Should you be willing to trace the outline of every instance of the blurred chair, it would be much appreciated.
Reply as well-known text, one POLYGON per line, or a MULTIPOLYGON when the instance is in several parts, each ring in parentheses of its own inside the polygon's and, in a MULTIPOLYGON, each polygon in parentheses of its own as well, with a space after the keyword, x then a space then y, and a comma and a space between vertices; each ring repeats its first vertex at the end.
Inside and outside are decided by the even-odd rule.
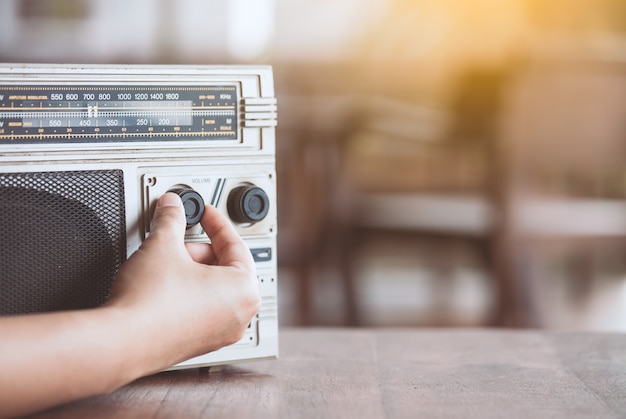
POLYGON ((520 71, 508 91, 502 115, 498 146, 497 205, 500 210, 496 239, 495 273, 500 279, 501 318, 504 325, 538 327, 543 325, 542 308, 538 302, 542 286, 551 278, 538 278, 533 267, 540 255, 539 248, 546 245, 567 249, 572 256, 571 281, 585 284, 593 279, 593 249, 602 243, 626 250, 626 55, 606 56, 590 53, 576 54, 550 50, 544 54, 536 53, 520 71))
MULTIPOLYGON (((444 112, 379 97, 347 95, 303 95, 286 97, 281 102, 284 109, 279 135, 278 163, 280 225, 278 234, 280 267, 290 270, 295 278, 297 324, 310 325, 329 322, 328 316, 319 316, 326 302, 315 301, 321 287, 328 286, 326 276, 331 275, 339 280, 332 288, 336 290, 335 299, 341 307, 333 309, 339 317, 330 324, 359 325, 363 323, 358 298, 360 285, 355 279, 355 256, 373 230, 397 233, 402 230, 455 232, 462 231, 469 236, 482 235, 489 218, 483 202, 468 192, 471 184, 482 183, 485 177, 482 156, 475 152, 468 159, 464 150, 458 150, 456 146, 442 146, 439 141, 449 123, 444 112), (436 193, 452 186, 467 193, 440 196, 436 193), (406 211, 392 212, 400 207, 417 210, 406 219, 406 211), (405 194, 417 187, 422 194, 405 194), (458 217, 457 210, 464 213, 466 217, 458 217)), ((431 262, 441 274, 447 267, 446 261, 436 252, 432 252, 431 262)))

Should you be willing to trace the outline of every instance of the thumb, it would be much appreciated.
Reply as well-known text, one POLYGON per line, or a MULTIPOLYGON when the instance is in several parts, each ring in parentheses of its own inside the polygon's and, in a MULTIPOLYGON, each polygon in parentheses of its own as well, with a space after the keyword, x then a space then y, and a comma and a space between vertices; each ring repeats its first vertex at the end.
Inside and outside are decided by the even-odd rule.
POLYGON ((176 194, 171 192, 167 192, 158 200, 151 223, 151 231, 150 235, 165 236, 165 239, 183 243, 186 229, 186 219, 184 209, 180 197, 176 194))

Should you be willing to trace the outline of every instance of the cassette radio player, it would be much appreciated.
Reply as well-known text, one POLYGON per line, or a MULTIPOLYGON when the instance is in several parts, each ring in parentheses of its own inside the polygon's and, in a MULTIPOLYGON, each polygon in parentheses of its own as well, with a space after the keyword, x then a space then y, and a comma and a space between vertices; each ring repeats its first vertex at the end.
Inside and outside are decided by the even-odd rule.
POLYGON ((116 271, 150 233, 150 218, 157 199, 167 191, 176 191, 184 201, 187 220, 186 241, 209 242, 199 222, 204 205, 213 205, 228 216, 254 256, 263 305, 240 342, 176 365, 174 369, 276 357, 278 353, 275 142, 276 104, 271 66, 101 66, 0 64, 0 251, 0 316, 88 308, 105 303, 116 271))

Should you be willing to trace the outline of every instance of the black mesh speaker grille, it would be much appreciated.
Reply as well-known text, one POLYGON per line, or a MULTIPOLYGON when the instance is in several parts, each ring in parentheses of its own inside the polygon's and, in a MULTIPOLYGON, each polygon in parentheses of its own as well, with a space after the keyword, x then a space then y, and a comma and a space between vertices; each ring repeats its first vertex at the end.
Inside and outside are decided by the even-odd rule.
POLYGON ((126 234, 123 172, 119 170, 79 171, 22 173, 0 173, 0 314, 5 315, 89 308, 102 304, 108 296, 114 275, 126 257, 126 234))

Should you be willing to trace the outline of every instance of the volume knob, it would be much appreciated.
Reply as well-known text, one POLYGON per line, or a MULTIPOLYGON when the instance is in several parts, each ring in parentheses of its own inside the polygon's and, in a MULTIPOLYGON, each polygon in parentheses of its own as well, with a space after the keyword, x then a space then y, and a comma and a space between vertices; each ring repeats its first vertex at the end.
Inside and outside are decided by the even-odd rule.
POLYGON ((264 190, 256 186, 250 185, 246 185, 237 187, 230 192, 227 205, 229 215, 234 222, 241 223, 255 223, 265 218, 269 211, 269 199, 264 190))
POLYGON ((203 198, 198 192, 190 188, 179 188, 168 191, 178 194, 182 201, 186 218, 186 228, 189 229, 199 223, 204 213, 205 205, 203 198))

